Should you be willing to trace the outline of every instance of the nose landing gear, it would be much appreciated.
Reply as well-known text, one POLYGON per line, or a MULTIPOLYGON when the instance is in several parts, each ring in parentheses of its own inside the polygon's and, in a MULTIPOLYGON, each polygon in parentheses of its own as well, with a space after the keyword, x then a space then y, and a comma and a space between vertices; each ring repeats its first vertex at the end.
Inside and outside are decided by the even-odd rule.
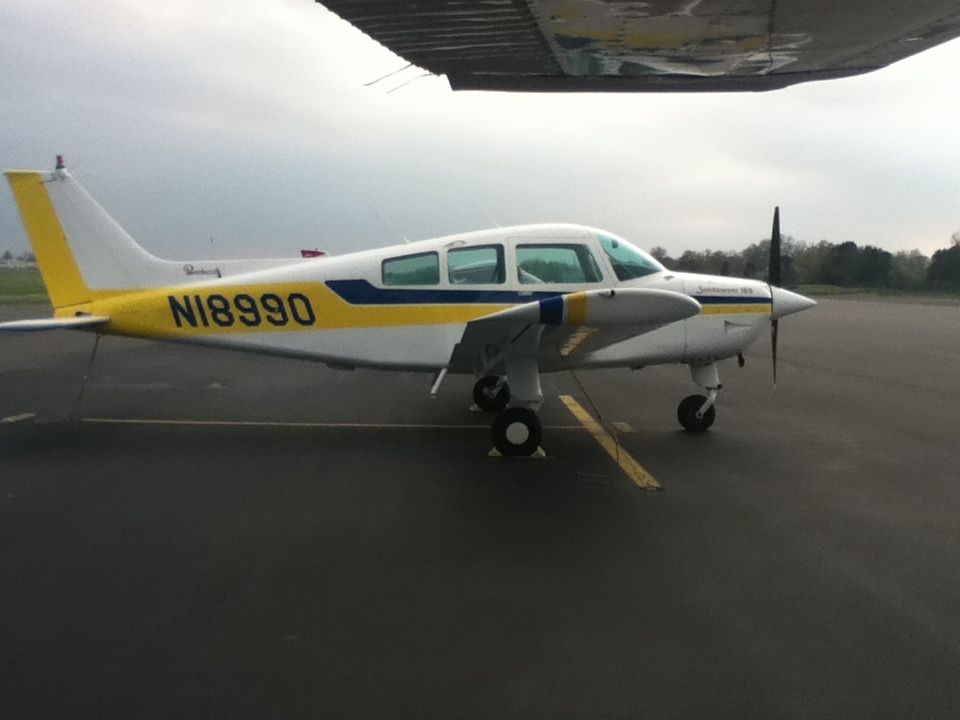
POLYGON ((684 429, 690 432, 702 432, 708 429, 714 422, 716 415, 715 408, 711 405, 706 412, 700 413, 701 408, 709 399, 701 395, 690 395, 682 400, 678 406, 677 417, 684 429))
POLYGON ((716 361, 703 365, 691 365, 691 375, 694 381, 708 392, 708 396, 692 395, 684 398, 678 406, 677 416, 680 423, 688 432, 702 432, 706 430, 715 422, 716 414, 714 404, 722 387, 719 381, 719 373, 716 361))

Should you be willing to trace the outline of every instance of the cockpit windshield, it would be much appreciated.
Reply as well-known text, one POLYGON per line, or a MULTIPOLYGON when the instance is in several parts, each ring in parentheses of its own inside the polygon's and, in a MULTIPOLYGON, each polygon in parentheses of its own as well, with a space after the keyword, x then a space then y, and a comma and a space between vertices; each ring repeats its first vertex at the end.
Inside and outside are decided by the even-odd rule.
POLYGON ((599 238, 603 249, 608 257, 618 279, 622 281, 641 277, 659 272, 665 269, 661 264, 645 253, 624 240, 602 235, 599 238))

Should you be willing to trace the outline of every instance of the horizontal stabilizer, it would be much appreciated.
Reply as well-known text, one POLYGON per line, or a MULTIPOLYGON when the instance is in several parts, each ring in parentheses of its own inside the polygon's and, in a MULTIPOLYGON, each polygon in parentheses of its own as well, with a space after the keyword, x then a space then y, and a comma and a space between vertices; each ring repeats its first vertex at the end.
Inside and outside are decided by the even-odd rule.
POLYGON ((31 332, 61 329, 84 329, 103 324, 109 321, 109 317, 95 316, 79 316, 70 318, 54 318, 23 320, 0 323, 0 331, 13 332, 31 332))

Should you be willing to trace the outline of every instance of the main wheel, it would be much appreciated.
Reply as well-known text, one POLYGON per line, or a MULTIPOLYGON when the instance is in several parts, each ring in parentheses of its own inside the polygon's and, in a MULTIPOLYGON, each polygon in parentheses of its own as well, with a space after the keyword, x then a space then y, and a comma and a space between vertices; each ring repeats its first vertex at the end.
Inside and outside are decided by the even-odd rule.
POLYGON ((485 376, 476 382, 473 389, 473 398, 476 405, 481 409, 485 411, 492 412, 503 410, 507 405, 510 399, 510 392, 508 384, 504 382, 498 391, 494 393, 493 389, 501 380, 496 376, 485 376))
POLYGON ((542 436, 542 426, 536 413, 528 408, 516 407, 511 407, 500 412, 495 419, 492 428, 492 439, 495 447, 503 456, 530 456, 538 449, 542 436))
POLYGON ((679 422, 687 431, 694 432, 702 432, 706 430, 713 424, 716 415, 715 407, 711 405, 702 418, 697 418, 697 412, 700 408, 706 402, 707 398, 700 395, 692 395, 683 399, 678 407, 677 414, 679 422))

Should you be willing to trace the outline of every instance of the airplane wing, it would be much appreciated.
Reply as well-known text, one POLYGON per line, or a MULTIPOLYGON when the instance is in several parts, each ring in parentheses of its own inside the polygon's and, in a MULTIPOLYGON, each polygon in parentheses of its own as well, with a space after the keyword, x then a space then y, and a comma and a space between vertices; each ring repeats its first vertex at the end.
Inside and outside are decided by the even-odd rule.
POLYGON ((775 89, 806 81, 844 77, 872 71, 960 35, 960 3, 950 0, 540 0, 316 0, 414 65, 447 77, 453 90, 552 91, 754 91, 775 89))
POLYGON ((93 316, 79 316, 67 318, 52 318, 12 321, 0 323, 0 332, 6 331, 11 332, 30 332, 61 329, 86 329, 109 322, 109 317, 93 316))
POLYGON ((531 330, 540 331, 538 353, 541 361, 552 362, 584 355, 620 341, 696 315, 701 311, 701 305, 691 297, 671 291, 643 289, 608 289, 568 294, 531 302, 483 317, 468 323, 460 341, 455 347, 450 360, 450 367, 490 374, 495 372, 520 338, 531 330))

